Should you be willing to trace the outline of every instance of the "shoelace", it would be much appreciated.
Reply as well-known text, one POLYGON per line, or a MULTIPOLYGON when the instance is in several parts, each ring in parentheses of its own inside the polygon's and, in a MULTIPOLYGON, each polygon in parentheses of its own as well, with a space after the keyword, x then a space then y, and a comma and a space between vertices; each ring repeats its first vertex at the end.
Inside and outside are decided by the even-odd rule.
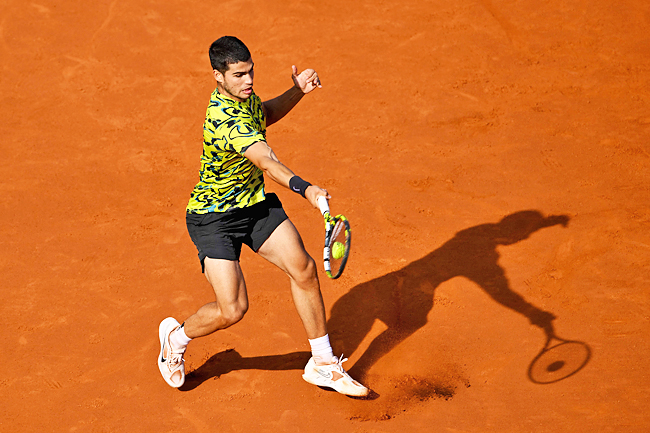
POLYGON ((335 355, 336 360, 335 364, 341 371, 345 372, 344 368, 342 367, 342 363, 347 361, 349 359, 342 356, 344 356, 342 353, 341 357, 336 357, 335 355))
POLYGON ((169 369, 172 370, 179 367, 184 360, 183 357, 184 351, 175 351, 173 347, 168 340, 168 347, 169 352, 167 360, 169 369))
POLYGON ((173 352, 172 350, 171 355, 168 359, 169 360, 170 368, 179 366, 184 360, 183 357, 183 352, 173 352))

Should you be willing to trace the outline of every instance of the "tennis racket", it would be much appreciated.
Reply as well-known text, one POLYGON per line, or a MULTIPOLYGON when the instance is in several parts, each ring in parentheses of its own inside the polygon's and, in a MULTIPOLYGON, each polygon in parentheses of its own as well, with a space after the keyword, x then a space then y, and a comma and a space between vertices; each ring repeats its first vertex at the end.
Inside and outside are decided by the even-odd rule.
POLYGON ((318 205, 325 221, 325 240, 323 256, 325 272, 329 278, 336 279, 341 275, 345 267, 350 253, 351 237, 351 231, 349 222, 343 215, 331 216, 328 201, 324 196, 318 197, 318 205))
POLYGON ((586 343, 579 341, 562 339, 550 331, 547 335, 546 343, 538 355, 534 358, 529 367, 528 372, 529 379, 533 382, 539 384, 547 384, 554 383, 567 378, 575 374, 587 365, 591 357, 591 350, 586 343))

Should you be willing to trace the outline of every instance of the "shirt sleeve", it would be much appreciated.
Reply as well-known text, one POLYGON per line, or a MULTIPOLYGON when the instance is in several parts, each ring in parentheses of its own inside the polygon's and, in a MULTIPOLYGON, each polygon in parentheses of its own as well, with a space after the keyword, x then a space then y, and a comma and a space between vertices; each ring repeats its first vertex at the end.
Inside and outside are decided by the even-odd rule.
POLYGON ((229 152, 235 152, 243 155, 250 146, 260 141, 265 141, 265 135, 256 127, 256 123, 253 117, 235 108, 230 107, 226 110, 222 110, 216 107, 210 107, 214 112, 208 114, 208 121, 204 127, 204 141, 214 146, 217 150, 229 152))
POLYGON ((265 141, 264 135, 254 127, 252 119, 244 117, 240 117, 237 121, 234 121, 230 124, 224 125, 226 129, 221 131, 226 138, 228 149, 226 150, 234 151, 242 155, 245 153, 248 148, 257 142, 261 141, 265 141))

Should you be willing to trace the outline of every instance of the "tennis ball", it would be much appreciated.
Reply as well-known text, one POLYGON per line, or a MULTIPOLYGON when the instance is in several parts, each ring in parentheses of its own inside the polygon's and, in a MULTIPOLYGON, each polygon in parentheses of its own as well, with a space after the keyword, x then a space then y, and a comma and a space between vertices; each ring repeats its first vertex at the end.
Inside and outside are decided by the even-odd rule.
POLYGON ((345 253, 345 245, 342 243, 337 241, 333 244, 332 251, 332 257, 335 259, 339 259, 343 257, 345 253))

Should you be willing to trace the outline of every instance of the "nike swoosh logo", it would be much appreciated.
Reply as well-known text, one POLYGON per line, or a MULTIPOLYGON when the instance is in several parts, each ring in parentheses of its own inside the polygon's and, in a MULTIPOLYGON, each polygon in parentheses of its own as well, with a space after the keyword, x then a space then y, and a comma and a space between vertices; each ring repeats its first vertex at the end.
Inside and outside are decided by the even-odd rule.
POLYGON ((317 373, 326 379, 330 380, 334 377, 333 376, 332 372, 328 371, 325 371, 325 372, 319 369, 316 369, 317 373))

